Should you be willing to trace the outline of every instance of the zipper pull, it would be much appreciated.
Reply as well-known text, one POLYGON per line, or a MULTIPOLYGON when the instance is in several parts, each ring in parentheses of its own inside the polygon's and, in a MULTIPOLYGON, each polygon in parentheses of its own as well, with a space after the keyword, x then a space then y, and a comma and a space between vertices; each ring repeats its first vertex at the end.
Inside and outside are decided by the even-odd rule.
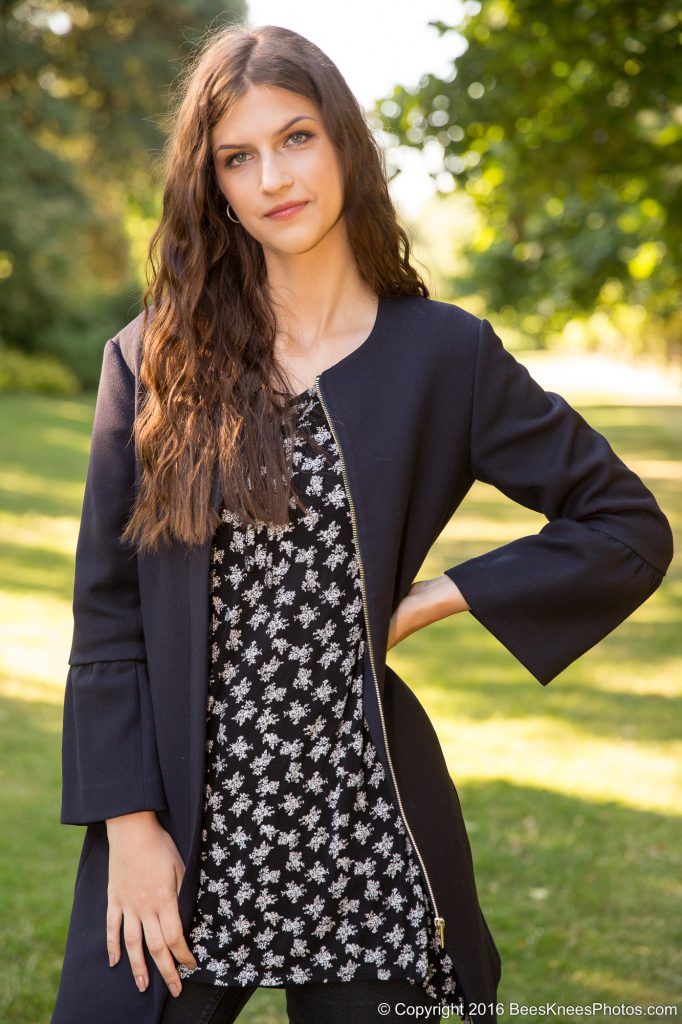
POLYGON ((445 919, 439 916, 435 918, 435 921, 439 936, 440 947, 444 949, 444 935, 445 919))

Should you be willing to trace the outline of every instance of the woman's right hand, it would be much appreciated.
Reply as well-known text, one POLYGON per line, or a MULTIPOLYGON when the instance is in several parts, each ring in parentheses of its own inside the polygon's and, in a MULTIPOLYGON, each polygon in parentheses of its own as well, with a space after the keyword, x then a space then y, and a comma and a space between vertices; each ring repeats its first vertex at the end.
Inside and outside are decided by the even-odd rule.
POLYGON ((142 992, 146 990, 149 980, 142 942, 143 935, 150 953, 172 994, 178 996, 182 987, 173 957, 188 967, 196 968, 197 964, 185 940, 178 905, 178 896, 185 870, 185 865, 170 834, 161 826, 154 811, 141 811, 108 819, 106 823, 109 843, 109 873, 106 930, 110 966, 117 964, 120 957, 120 934, 122 921, 126 949, 138 989, 142 992))

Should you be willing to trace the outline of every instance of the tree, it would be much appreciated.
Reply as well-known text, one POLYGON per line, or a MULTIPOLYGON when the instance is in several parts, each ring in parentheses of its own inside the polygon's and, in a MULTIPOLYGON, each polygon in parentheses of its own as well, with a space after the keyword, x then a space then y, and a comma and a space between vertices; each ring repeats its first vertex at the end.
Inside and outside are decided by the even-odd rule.
POLYGON ((453 62, 453 76, 447 82, 426 74, 415 91, 401 85, 377 103, 375 112, 398 144, 416 147, 437 143, 443 149, 441 178, 470 195, 480 214, 480 229, 467 248, 468 268, 456 285, 465 292, 477 291, 495 311, 512 308, 534 328, 559 331, 574 314, 625 306, 643 310, 672 350, 681 328, 677 284, 680 278, 680 193, 682 129, 678 38, 682 16, 678 5, 665 0, 655 5, 629 0, 485 0, 465 5, 465 20, 459 25, 431 22, 440 34, 460 32, 466 49, 453 62))
POLYGON ((81 0, 77 2, 9 0, 0 11, 0 139, 4 156, 0 166, 0 341, 28 351, 54 351, 82 362, 82 348, 91 348, 90 381, 99 369, 103 340, 136 310, 139 274, 131 256, 127 225, 132 212, 153 218, 159 199, 155 165, 163 145, 162 120, 167 111, 170 87, 183 65, 183 58, 209 27, 217 27, 245 14, 244 0, 223 4, 215 0, 139 0, 113 4, 100 0, 81 0))

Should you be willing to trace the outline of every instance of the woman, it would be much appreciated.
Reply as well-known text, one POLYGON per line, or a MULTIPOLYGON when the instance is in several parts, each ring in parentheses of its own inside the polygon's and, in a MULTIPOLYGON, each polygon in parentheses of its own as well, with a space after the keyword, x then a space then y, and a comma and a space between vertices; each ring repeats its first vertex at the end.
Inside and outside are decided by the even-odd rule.
POLYGON ((152 272, 143 312, 105 345, 76 560, 73 640, 64 706, 62 823, 87 825, 53 1024, 89 1021, 143 1024, 233 1021, 258 985, 284 987, 291 1021, 390 1020, 451 1006, 471 1022, 494 1021, 501 960, 478 903, 471 852, 456 792, 429 719, 407 686, 386 663, 386 651, 420 627, 467 609, 544 685, 629 616, 660 584, 672 557, 671 527, 652 494, 595 430, 558 395, 544 391, 506 350, 488 322, 428 296, 390 202, 381 155, 356 102, 335 66, 313 44, 284 28, 238 26, 219 32, 197 57, 184 83, 168 151, 163 213, 149 253, 152 272), (450 568, 439 578, 412 584, 425 556, 477 477, 549 519, 541 530, 450 568))

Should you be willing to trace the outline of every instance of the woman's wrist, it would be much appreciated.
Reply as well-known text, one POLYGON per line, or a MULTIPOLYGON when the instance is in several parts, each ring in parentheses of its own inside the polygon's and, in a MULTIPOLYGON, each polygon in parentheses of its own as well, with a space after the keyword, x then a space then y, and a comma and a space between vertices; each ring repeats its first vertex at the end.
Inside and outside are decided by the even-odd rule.
POLYGON ((141 827, 146 827, 151 824, 158 825, 158 819, 155 810, 143 810, 105 819, 108 836, 121 833, 131 828, 139 829, 141 827))
POLYGON ((424 619, 417 628, 431 623, 458 612, 469 610, 469 606, 456 584, 447 575, 443 574, 435 578, 414 583, 406 598, 413 601, 415 615, 420 619, 424 619))
POLYGON ((468 610, 469 607, 460 590, 449 577, 443 575, 435 578, 414 583, 401 602, 393 616, 389 634, 389 648, 413 633, 441 619, 460 611, 468 610))

